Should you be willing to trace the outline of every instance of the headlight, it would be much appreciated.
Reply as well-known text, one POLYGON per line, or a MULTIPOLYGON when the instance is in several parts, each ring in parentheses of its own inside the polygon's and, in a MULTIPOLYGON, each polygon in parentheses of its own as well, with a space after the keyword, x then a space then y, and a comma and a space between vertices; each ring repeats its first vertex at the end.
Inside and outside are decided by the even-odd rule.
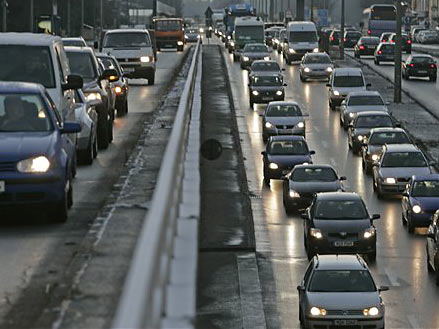
POLYGON ((19 172, 26 173, 44 173, 48 171, 50 167, 50 161, 44 156, 40 156, 32 158, 31 158, 20 161, 17 164, 17 169, 19 172))
POLYGON ((335 90, 333 92, 335 96, 339 96, 340 95, 339 91, 335 90))
POLYGON ((298 128, 303 128, 305 126, 304 122, 299 122, 297 125, 298 128))
POLYGON ((209 31, 212 31, 213 30, 212 26, 209 26, 209 31))
POLYGON ((250 60, 249 57, 245 56, 243 56, 243 61, 247 62, 248 61, 250 60))
POLYGON ((183 42, 181 41, 177 41, 177 45, 180 46, 184 45, 183 44, 183 42))
POLYGON ((201 37, 201 35, 197 35, 197 38, 200 39, 201 37))
POLYGON ((364 139, 364 136, 360 135, 358 135, 357 138, 360 142, 361 141, 364 139))
POLYGON ((308 72, 307 73, 311 71, 310 68, 306 67, 304 68, 304 72, 308 72))
POLYGON ((255 90, 253 91, 252 92, 252 93, 254 96, 258 96, 259 94, 259 92, 255 90))
POLYGON ((141 58, 140 56, 140 61, 144 63, 147 63, 151 61, 151 58, 148 56, 142 56, 141 58))
POLYGON ((354 117, 354 113, 350 112, 352 113, 349 113, 349 117, 352 118, 354 117))
POLYGON ((309 163, 307 162, 303 162, 302 165, 309 165, 309 163))
POLYGON ((333 71, 332 67, 329 67, 325 70, 328 72, 332 72, 333 71))
POLYGON ((417 214, 421 212, 422 209, 421 208, 419 205, 415 205, 412 207, 412 211, 417 214))
POLYGON ((118 94, 122 93, 122 88, 120 86, 116 86, 115 89, 115 93, 118 94))
POLYGON ((265 56, 264 59, 265 61, 269 61, 270 59, 270 57, 269 56, 265 56))
POLYGON ((314 48, 313 51, 315 53, 319 52, 319 48, 314 48))
POLYGON ((269 168, 274 170, 279 168, 277 164, 275 163, 270 163, 269 166, 269 168))
POLYGON ((277 44, 279 44, 279 40, 275 39, 274 42, 277 44))
POLYGON ((373 236, 375 235, 375 230, 373 228, 369 228, 365 230, 363 234, 363 237, 367 239, 368 239, 373 236))
POLYGON ((310 235, 315 238, 319 239, 323 238, 323 234, 322 234, 320 229, 312 228, 310 230, 310 235))
POLYGON ((185 35, 185 39, 188 39, 188 37, 189 36, 185 35))
POLYGON ((202 28, 200 28, 199 31, 200 33, 204 33, 204 29, 202 28))
POLYGON ((374 306, 373 307, 367 308, 363 310, 364 317, 365 316, 376 316, 380 313, 378 308, 374 306))
POLYGON ((298 192, 291 190, 289 192, 289 196, 292 198, 300 198, 300 194, 298 192))
POLYGON ((377 161, 378 159, 378 155, 376 154, 372 154, 371 158, 373 161, 377 161))
POLYGON ((231 40, 231 36, 227 36, 227 39, 230 40, 231 40))
POLYGON ((385 183, 390 184, 396 184, 396 179, 394 178, 386 178, 385 181, 385 183))
POLYGON ((273 126, 270 122, 266 122, 265 125, 266 128, 272 128, 273 126))
POLYGON ((100 93, 96 92, 89 92, 91 93, 86 93, 86 101, 92 101, 97 100, 101 101, 102 99, 100 93))
POLYGON ((236 44, 232 41, 229 43, 231 47, 234 47, 235 45, 236 44))
POLYGON ((293 49, 291 47, 289 50, 289 53, 293 54, 297 52, 293 49))
POLYGON ((316 307, 312 307, 310 310, 310 314, 313 316, 324 316, 328 313, 327 312, 325 309, 316 307))
POLYGON ((283 91, 279 90, 277 92, 276 90, 276 95, 279 96, 283 95, 283 91))

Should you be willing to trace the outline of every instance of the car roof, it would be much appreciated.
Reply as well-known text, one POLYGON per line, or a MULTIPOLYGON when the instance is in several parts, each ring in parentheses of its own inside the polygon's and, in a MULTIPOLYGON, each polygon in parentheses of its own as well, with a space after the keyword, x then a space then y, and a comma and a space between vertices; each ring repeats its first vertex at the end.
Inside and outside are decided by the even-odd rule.
POLYGON ((316 199, 323 200, 361 200, 361 198, 357 193, 353 192, 320 192, 316 194, 316 199))
POLYGON ((252 75, 253 77, 262 76, 270 76, 281 77, 282 75, 280 73, 271 71, 255 71, 257 72, 253 72, 252 75))
POLYGON ((416 175, 412 176, 412 180, 415 181, 419 181, 430 180, 439 181, 439 174, 431 174, 429 175, 416 175))
POLYGON ((89 53, 94 53, 93 49, 89 47, 80 47, 66 46, 64 47, 66 52, 72 52, 89 53))
POLYGON ((4 45, 7 44, 15 45, 38 46, 48 46, 52 44, 57 41, 61 41, 60 37, 42 33, 26 33, 9 32, 5 33, 0 33, 0 44, 4 45))
POLYGON ((394 152, 421 152, 421 151, 416 145, 412 144, 387 144, 385 145, 386 151, 387 153, 394 152))
POLYGON ((316 255, 315 258, 315 270, 369 270, 364 260, 358 255, 316 255))
POLYGON ((281 135, 283 136, 278 135, 276 136, 271 136, 270 139, 272 141, 299 141, 299 140, 307 142, 303 136, 295 135, 281 135))
POLYGON ((336 172, 335 168, 333 166, 326 164, 310 164, 306 165, 300 164, 302 165, 298 165, 294 166, 293 171, 297 169, 301 169, 306 168, 304 169, 310 168, 314 169, 321 168, 328 168, 334 170, 336 172))
POLYGON ((300 107, 300 106, 297 102, 293 101, 273 101, 269 103, 268 106, 279 105, 296 105, 300 107))
POLYGON ((387 116, 391 117, 390 116, 388 112, 378 111, 366 111, 362 112, 358 112, 355 114, 357 117, 368 116, 387 116))
POLYGON ((365 91, 354 91, 349 93, 348 96, 348 97, 357 96, 380 96, 381 98, 381 94, 377 91, 363 90, 365 91))
POLYGON ((411 57, 414 58, 418 57, 419 58, 427 57, 433 59, 434 59, 431 55, 427 54, 412 54, 411 57))
POLYGON ((62 40, 65 41, 63 40, 72 41, 84 41, 84 38, 82 37, 63 37, 62 40))
POLYGON ((318 52, 316 53, 310 52, 307 53, 306 52, 304 56, 306 57, 311 56, 320 56, 329 57, 329 55, 325 52, 318 52))
POLYGON ((0 81, 0 94, 10 93, 29 94, 38 94, 44 91, 44 87, 40 84, 36 83, 24 82, 12 82, 0 81))
POLYGON ((148 30, 144 29, 140 29, 128 28, 126 29, 115 29, 106 31, 105 34, 120 33, 140 32, 146 33, 149 34, 148 30))
POLYGON ((266 45, 262 43, 248 43, 244 46, 262 46, 266 47, 266 45))
POLYGON ((333 72, 334 75, 338 75, 342 76, 349 75, 361 75, 363 74, 361 68, 347 67, 343 68, 335 68, 333 72))

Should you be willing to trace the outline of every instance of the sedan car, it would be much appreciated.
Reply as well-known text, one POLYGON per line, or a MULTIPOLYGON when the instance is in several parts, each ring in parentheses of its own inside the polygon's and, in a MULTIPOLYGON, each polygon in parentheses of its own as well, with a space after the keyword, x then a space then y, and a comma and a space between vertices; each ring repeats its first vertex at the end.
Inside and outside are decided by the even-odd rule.
POLYGON ((371 173, 373 165, 376 162, 380 159, 382 150, 382 146, 388 144, 410 144, 412 143, 409 137, 405 131, 401 128, 393 128, 390 127, 386 128, 377 128, 371 129, 369 136, 363 139, 362 156, 362 166, 366 173, 366 174, 371 173))
POLYGON ((254 43, 250 43, 245 45, 242 51, 240 58, 240 65, 242 69, 246 69, 251 66, 252 62, 256 60, 270 60, 270 54, 267 46, 263 44, 254 43))
POLYGON ((2 109, 0 113, 0 142, 2 151, 0 155, 0 205, 4 210, 21 209, 32 209, 36 215, 39 209, 48 212, 50 219, 56 222, 63 222, 67 220, 68 210, 73 204, 73 182, 75 154, 75 146, 66 135, 79 132, 81 128, 78 123, 68 122, 63 122, 60 115, 48 93, 42 85, 27 83, 12 83, 0 82, 0 102, 2 109))
POLYGON ((348 128, 349 124, 351 124, 354 117, 356 113, 368 111, 377 111, 388 112, 388 109, 382 97, 379 92, 375 91, 360 91, 349 93, 345 100, 341 103, 340 108, 340 123, 346 131, 348 128))
POLYGON ((311 203, 316 193, 322 192, 345 191, 342 182, 347 177, 339 177, 337 173, 333 167, 329 165, 320 165, 314 164, 312 165, 296 165, 291 172, 284 177, 283 190, 283 204, 287 213, 289 213, 293 210, 298 210, 308 207, 311 203))
POLYGON ((381 62, 394 62, 395 58, 395 44, 386 42, 387 43, 380 43, 377 47, 374 54, 374 63, 379 66, 381 62))
POLYGON ((391 117, 387 112, 377 111, 369 111, 365 112, 361 112, 356 114, 353 120, 353 123, 349 125, 348 134, 348 145, 352 150, 355 155, 360 152, 363 144, 363 140, 369 136, 371 129, 375 128, 384 127, 396 127, 396 123, 394 123, 391 117))
POLYGON ((435 82, 437 79, 437 68, 436 63, 433 57, 429 55, 423 54, 413 54, 407 58, 405 62, 402 63, 402 78, 408 80, 412 77, 428 77, 430 81, 435 82))
POLYGON ((201 35, 198 28, 189 28, 185 30, 185 41, 189 43, 197 42, 200 38, 201 40, 201 35))
POLYGON ((311 260, 301 283, 297 287, 299 298, 299 320, 303 329, 320 328, 372 328, 383 329, 385 325, 385 307, 380 292, 389 290, 388 286, 377 287, 365 261, 359 255, 318 255, 311 260))
POLYGON ((439 35, 437 31, 427 30, 423 30, 425 31, 420 31, 417 35, 417 41, 422 44, 435 44, 439 43, 439 35))
POLYGON ((299 106, 296 102, 270 102, 262 115, 262 133, 263 141, 266 142, 270 136, 283 135, 301 135, 305 138, 305 121, 301 110, 299 106))
POLYGON ((362 33, 358 31, 346 31, 344 34, 344 40, 343 38, 345 48, 353 48, 357 43, 362 36, 362 33))
POLYGON ((364 36, 366 37, 361 37, 357 43, 354 48, 354 55, 356 58, 360 58, 362 56, 373 56, 376 48, 380 42, 379 38, 377 37, 368 37, 364 36))
MULTIPOLYGON (((401 38, 401 43, 402 51, 407 52, 405 53, 410 54, 412 49, 412 42, 408 34, 404 33, 402 33, 401 38)), ((389 42, 394 43, 396 43, 396 33, 392 33, 389 39, 389 42)))
POLYGON ((295 165, 304 163, 308 164, 312 163, 312 156, 315 152, 309 150, 306 140, 301 136, 293 136, 271 136, 266 146, 266 150, 261 153, 263 157, 263 164, 264 184, 269 185, 271 179, 280 179, 294 168, 295 165))
POLYGON ((401 204, 402 206, 402 223, 407 226, 409 233, 413 233, 416 227, 428 227, 430 224, 432 215, 439 209, 439 174, 431 174, 433 175, 421 176, 413 176, 407 185, 406 191, 404 192, 401 204))
POLYGON ((370 216, 365 204, 361 197, 358 194, 349 192, 326 192, 322 193, 317 193, 311 205, 302 215, 304 219, 304 238, 305 246, 308 258, 310 259, 316 254, 353 254, 358 253, 363 254, 367 254, 370 260, 374 261, 376 257, 376 230, 373 224, 374 220, 380 218, 380 215, 376 215, 370 216))
POLYGON ((373 188, 379 198, 383 197, 385 195, 401 195, 405 190, 407 184, 413 175, 417 175, 421 176, 431 174, 430 164, 434 164, 432 162, 428 162, 421 150, 413 144, 394 144, 392 145, 384 145, 383 148, 382 155, 378 162, 373 165, 373 188))
POLYGON ((308 53, 303 56, 300 66, 300 79, 303 83, 308 79, 312 78, 323 79, 329 79, 330 76, 334 68, 334 66, 328 54, 324 53, 308 53))
POLYGON ((259 103, 268 103, 272 101, 283 101, 285 97, 285 91, 284 87, 288 85, 283 82, 283 77, 281 74, 260 72, 253 74, 249 80, 249 103, 251 108, 253 108, 253 105, 259 103))
POLYGON ((427 264, 428 272, 433 272, 435 276, 435 281, 437 286, 439 286, 439 218, 439 211, 436 211, 434 215, 432 216, 432 220, 429 226, 427 233, 427 241, 426 248, 427 260, 427 264))
POLYGON ((251 65, 249 69, 249 78, 254 75, 258 73, 266 73, 281 74, 285 69, 280 67, 280 66, 277 61, 273 60, 265 61, 267 60, 255 60, 251 65))

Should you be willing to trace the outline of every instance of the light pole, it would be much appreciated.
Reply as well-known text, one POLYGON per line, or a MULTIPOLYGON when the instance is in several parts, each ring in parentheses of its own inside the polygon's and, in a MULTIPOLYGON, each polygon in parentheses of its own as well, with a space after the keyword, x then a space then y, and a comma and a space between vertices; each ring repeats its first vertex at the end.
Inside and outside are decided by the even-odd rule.
POLYGON ((30 0, 30 16, 29 14, 30 19, 29 20, 30 32, 33 32, 34 28, 33 29, 34 19, 34 0, 30 0))
POLYGON ((3 0, 2 5, 3 9, 2 18, 2 31, 5 32, 7 31, 7 12, 8 4, 7 0, 3 0))
POLYGON ((394 84, 394 103, 401 103, 401 58, 402 54, 401 47, 401 27, 402 9, 401 0, 396 0, 396 32, 395 49, 394 84))
POLYGON ((344 41, 345 23, 345 0, 342 0, 341 3, 341 29, 340 48, 340 59, 343 60, 344 58, 344 41))

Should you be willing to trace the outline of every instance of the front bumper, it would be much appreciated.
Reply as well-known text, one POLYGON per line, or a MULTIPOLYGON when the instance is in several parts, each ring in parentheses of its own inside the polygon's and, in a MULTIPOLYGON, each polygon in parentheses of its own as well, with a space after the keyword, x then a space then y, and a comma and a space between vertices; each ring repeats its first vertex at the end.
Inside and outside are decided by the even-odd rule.
POLYGON ((368 239, 359 239, 358 237, 360 233, 354 237, 350 236, 346 238, 329 237, 325 233, 323 238, 319 239, 309 236, 309 242, 308 247, 312 253, 317 254, 353 254, 357 253, 362 254, 368 254, 372 253, 376 251, 376 235, 368 239))
POLYGON ((301 73, 304 78, 323 78, 328 79, 333 71, 329 72, 327 70, 323 69, 321 70, 311 70, 308 72, 304 72, 306 71, 302 70, 301 73))
POLYGON ((150 77, 155 74, 156 67, 155 62, 151 63, 121 63, 121 65, 125 73, 131 78, 146 78, 150 77))
POLYGON ((384 317, 369 319, 363 316, 362 317, 354 316, 343 316, 341 315, 337 316, 326 316, 322 318, 315 318, 306 316, 306 328, 314 329, 331 328, 352 328, 365 329, 363 328, 372 329, 379 329, 384 328, 384 317))
POLYGON ((437 76, 437 70, 425 69, 408 69, 407 71, 408 75, 415 77, 428 77, 433 76, 433 77, 437 76))
POLYGON ((427 227, 429 226, 431 222, 431 218, 433 214, 434 213, 426 213, 422 212, 418 214, 414 213, 415 212, 410 211, 409 218, 410 222, 413 223, 413 226, 418 227, 427 227))
POLYGON ((398 182, 395 184, 390 184, 386 183, 383 181, 378 181, 378 187, 381 193, 388 194, 399 195, 403 193, 406 189, 407 182, 398 182))

